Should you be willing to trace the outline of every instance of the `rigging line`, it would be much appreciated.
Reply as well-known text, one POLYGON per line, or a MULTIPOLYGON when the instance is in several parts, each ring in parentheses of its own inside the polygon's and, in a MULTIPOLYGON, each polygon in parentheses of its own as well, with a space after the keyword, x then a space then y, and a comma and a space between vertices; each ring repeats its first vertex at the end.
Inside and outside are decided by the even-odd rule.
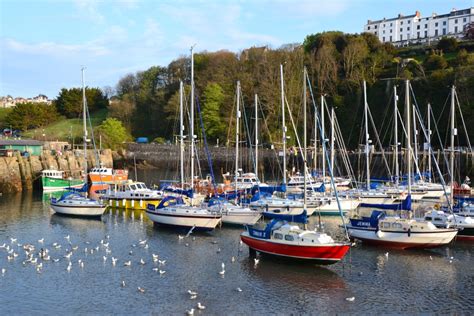
MULTIPOLYGON (((444 145, 441 140, 441 135, 440 137, 438 126, 436 122, 436 119, 433 111, 431 107, 430 114, 433 120, 434 126, 435 132, 436 130, 436 135, 438 139, 443 156, 445 165, 449 171, 449 165, 448 160, 444 146, 444 145)), ((430 143, 430 147, 432 151, 432 147, 430 143)))
POLYGON ((470 141, 465 122, 462 111, 461 110, 460 102, 459 102, 457 90, 455 90, 455 96, 457 104, 459 111, 463 126, 465 134, 466 134, 466 138, 469 148, 469 149, 472 155, 472 149, 470 141))
MULTIPOLYGON (((337 138, 335 139, 340 142, 338 146, 341 148, 342 152, 342 156, 348 175, 351 179, 355 179, 355 174, 351 164, 350 161, 346 147, 344 141, 340 127, 340 125, 336 115, 335 119, 335 123, 337 138)), ((357 183, 356 186, 357 188, 357 183)))
MULTIPOLYGON (((402 129, 404 133, 405 138, 409 137, 408 136, 407 132, 405 128, 401 114, 397 108, 397 110, 398 116, 400 120, 400 123, 402 127, 402 129)), ((410 151, 412 159, 413 159, 416 171, 414 171, 418 174, 420 174, 419 167, 418 169, 418 164, 415 158, 413 151, 410 151)), ((408 145, 407 147, 409 147, 408 145)))
POLYGON ((373 130, 374 129, 377 142, 380 147, 381 153, 382 153, 382 157, 384 162, 390 178, 392 177, 392 175, 386 158, 385 153, 385 152, 381 143, 380 140, 372 115, 371 111, 369 107, 367 107, 369 116, 372 126, 373 130))
POLYGON ((246 132, 246 136, 248 144, 247 148, 251 148, 246 150, 250 151, 250 153, 251 163, 253 167, 255 164, 255 155, 252 144, 252 138, 251 138, 249 126, 246 112, 245 107, 243 95, 241 95, 242 107, 244 119, 245 128, 246 132))
MULTIPOLYGON (((439 165, 434 155, 434 152, 432 151, 431 144, 429 144, 430 148, 430 151, 437 171, 440 177, 441 182, 443 189, 448 205, 448 207, 451 213, 453 212, 453 207, 452 202, 450 199, 450 195, 447 193, 446 188, 446 184, 443 175, 440 170, 439 165)), ((410 90, 412 94, 416 110, 420 112, 418 104, 416 100, 412 86, 410 85, 410 90)), ((426 129, 423 122, 421 124, 423 128, 422 129, 425 138, 429 138, 427 136, 426 129)), ((449 171, 449 166, 448 169, 449 171)))
MULTIPOLYGON (((325 140, 321 138, 322 142, 321 146, 324 146, 325 157, 322 158, 327 160, 327 162, 329 166, 329 173, 331 176, 331 184, 336 200, 338 206, 339 214, 341 218, 343 225, 345 233, 346 240, 350 240, 348 232, 346 223, 344 219, 344 215, 343 215, 338 192, 337 192, 334 180, 333 171, 330 165, 329 156, 328 157, 328 152, 326 149, 326 145, 325 140)), ((319 135, 321 136, 323 135, 322 131, 322 127, 319 120, 319 116, 317 110, 317 108, 312 89, 311 82, 310 82, 308 74, 306 74, 306 79, 308 84, 312 102, 315 110, 316 119, 320 133, 319 135)))

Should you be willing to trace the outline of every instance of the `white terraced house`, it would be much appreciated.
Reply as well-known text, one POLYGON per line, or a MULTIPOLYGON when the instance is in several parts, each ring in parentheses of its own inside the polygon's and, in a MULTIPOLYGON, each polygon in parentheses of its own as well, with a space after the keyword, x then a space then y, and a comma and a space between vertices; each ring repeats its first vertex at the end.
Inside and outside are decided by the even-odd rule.
POLYGON ((474 7, 470 8, 461 10, 452 9, 450 13, 439 15, 435 13, 427 17, 423 17, 419 11, 412 15, 405 16, 400 14, 395 18, 385 18, 375 21, 369 20, 364 27, 364 32, 375 34, 382 43, 391 43, 396 46, 404 46, 417 43, 424 44, 428 44, 432 41, 436 41, 445 36, 450 37, 454 37, 459 39, 463 38, 467 27, 474 25, 474 7))

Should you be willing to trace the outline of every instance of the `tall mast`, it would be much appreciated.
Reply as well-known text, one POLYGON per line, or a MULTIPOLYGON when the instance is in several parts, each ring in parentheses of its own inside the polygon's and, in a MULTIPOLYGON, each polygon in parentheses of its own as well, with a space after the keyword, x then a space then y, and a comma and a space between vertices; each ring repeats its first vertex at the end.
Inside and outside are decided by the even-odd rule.
POLYGON ((410 105, 409 84, 409 80, 405 80, 405 85, 406 93, 405 91, 406 120, 407 142, 408 153, 407 154, 407 173, 408 193, 410 196, 411 192, 411 125, 410 105))
POLYGON ((428 103, 428 113, 427 118, 428 116, 427 124, 428 134, 427 132, 428 152, 428 166, 429 182, 431 182, 431 127, 430 129, 431 121, 431 105, 432 104, 428 103))
POLYGON ((284 87, 283 66, 284 65, 280 64, 281 85, 281 95, 282 115, 282 120, 283 140, 283 184, 285 188, 287 183, 286 178, 286 134, 285 113, 285 100, 284 87))
POLYGON ((325 99, 323 93, 321 96, 321 133, 322 145, 321 143, 322 149, 322 175, 323 185, 325 184, 325 180, 326 170, 325 171, 326 165, 326 152, 325 147, 326 149, 325 143, 326 145, 325 136, 325 117, 324 113, 325 107, 325 99))
POLYGON ((307 105, 306 98, 307 94, 306 89, 306 67, 304 67, 303 74, 303 114, 304 112, 303 121, 303 152, 304 174, 304 184, 303 205, 303 209, 306 210, 307 188, 307 158, 306 160, 307 154, 307 105))
POLYGON ((236 95, 237 100, 236 119, 236 133, 235 162, 235 188, 237 194, 238 171, 238 167, 239 147, 239 129, 240 109, 240 81, 237 81, 237 97, 236 95))
POLYGON ((399 184, 399 172, 398 153, 398 113, 397 100, 398 102, 397 88, 395 84, 394 87, 394 149, 395 169, 395 183, 397 188, 399 184))
POLYGON ((364 79, 363 83, 364 97, 364 107, 365 127, 365 131, 366 151, 366 178, 367 190, 370 190, 370 173, 369 154, 369 150, 370 146, 369 142, 368 121, 368 108, 367 95, 366 86, 366 82, 364 79))
POLYGON ((87 162, 87 133, 88 135, 87 128, 87 108, 85 88, 85 76, 84 72, 86 67, 82 67, 81 72, 82 70, 82 85, 83 117, 83 135, 84 157, 84 181, 87 181, 87 173, 88 169, 87 162))
POLYGON ((314 110, 315 108, 314 113, 314 159, 313 163, 314 167, 314 172, 317 172, 317 162, 318 154, 317 156, 318 151, 317 144, 317 129, 318 131, 317 124, 317 108, 315 105, 314 110))
POLYGON ((414 154, 414 159, 415 167, 418 171, 419 170, 418 165, 418 135, 416 117, 416 108, 414 103, 412 106, 412 110, 413 128, 413 140, 414 144, 413 148, 414 154))
POLYGON ((455 128, 455 86, 453 85, 451 89, 451 141, 450 162, 450 168, 451 182, 450 203, 454 203, 454 185, 453 187, 454 181, 454 155, 455 137, 456 133, 457 135, 457 131, 455 128))
POLYGON ((184 137, 183 132, 184 134, 183 113, 183 83, 184 82, 180 81, 180 172, 181 188, 184 189, 184 137))
POLYGON ((334 134, 335 112, 334 107, 331 107, 331 145, 330 143, 331 149, 330 147, 331 152, 330 161, 330 166, 332 174, 333 178, 334 176, 334 158, 335 154, 334 149, 335 138, 334 140, 335 135, 334 134))
POLYGON ((195 157, 194 146, 194 60, 193 45, 191 48, 191 94, 190 125, 191 147, 191 171, 191 189, 192 195, 191 200, 194 195, 193 192, 194 185, 193 180, 194 182, 194 161, 195 157))
POLYGON ((258 97, 256 93, 255 95, 255 173, 257 180, 258 178, 258 97))

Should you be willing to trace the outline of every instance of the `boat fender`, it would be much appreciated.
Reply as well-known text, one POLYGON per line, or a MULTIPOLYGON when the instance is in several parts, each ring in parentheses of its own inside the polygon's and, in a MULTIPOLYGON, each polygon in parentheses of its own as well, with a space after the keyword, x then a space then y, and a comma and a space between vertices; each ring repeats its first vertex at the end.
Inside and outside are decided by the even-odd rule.
POLYGON ((408 237, 412 236, 411 235, 411 229, 409 228, 407 232, 408 233, 408 237))

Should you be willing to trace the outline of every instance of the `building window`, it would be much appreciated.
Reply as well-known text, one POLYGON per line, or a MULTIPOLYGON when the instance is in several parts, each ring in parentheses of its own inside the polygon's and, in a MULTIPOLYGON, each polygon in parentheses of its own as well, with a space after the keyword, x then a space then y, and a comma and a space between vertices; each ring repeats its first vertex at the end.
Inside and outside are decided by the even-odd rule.
POLYGON ((392 42, 392 36, 390 36, 390 42, 392 42))
POLYGON ((438 36, 438 29, 436 29, 435 32, 435 36, 438 36))
POLYGON ((458 19, 455 19, 455 24, 459 23, 458 22, 458 19))
POLYGON ((368 30, 372 29, 370 28, 372 27, 368 26, 368 30))
POLYGON ((376 36, 378 34, 376 30, 374 33, 376 36))
POLYGON ((385 42, 385 37, 384 38, 383 36, 382 41, 385 42))
POLYGON ((420 32, 418 30, 417 34, 417 38, 420 38, 420 32))
POLYGON ((428 27, 428 24, 425 24, 425 29, 429 28, 428 27))
POLYGON ((428 37, 428 31, 424 31, 424 36, 427 37, 428 37))
POLYGON ((393 29, 390 29, 390 33, 394 32, 393 31, 393 29))
POLYGON ((393 23, 390 23, 391 28, 393 25, 393 23))
POLYGON ((383 24, 384 29, 385 28, 385 24, 383 24))
POLYGON ((420 25, 417 25, 417 30, 420 30, 420 25))
POLYGON ((458 26, 455 26, 454 31, 456 33, 458 33, 458 26))
POLYGON ((401 33, 400 37, 400 41, 404 40, 403 39, 403 35, 401 33))
POLYGON ((401 21, 400 24, 403 25, 403 21, 401 21))
POLYGON ((383 30, 383 34, 385 34, 385 30, 383 30))
POLYGON ((463 18, 463 22, 467 22, 467 18, 463 18))
POLYGON ((438 27, 438 22, 436 22, 435 25, 435 27, 438 27))
POLYGON ((407 27, 407 31, 410 31, 410 27, 407 27))
POLYGON ((411 20, 408 20, 408 24, 412 23, 411 22, 411 20))
POLYGON ((445 21, 443 21, 443 25, 445 26, 447 22, 445 21))
POLYGON ((374 28, 377 29, 377 25, 375 25, 374 28))
POLYGON ((400 32, 404 31, 403 30, 403 28, 400 28, 400 32))
POLYGON ((446 28, 443 28, 443 35, 446 35, 446 28))

